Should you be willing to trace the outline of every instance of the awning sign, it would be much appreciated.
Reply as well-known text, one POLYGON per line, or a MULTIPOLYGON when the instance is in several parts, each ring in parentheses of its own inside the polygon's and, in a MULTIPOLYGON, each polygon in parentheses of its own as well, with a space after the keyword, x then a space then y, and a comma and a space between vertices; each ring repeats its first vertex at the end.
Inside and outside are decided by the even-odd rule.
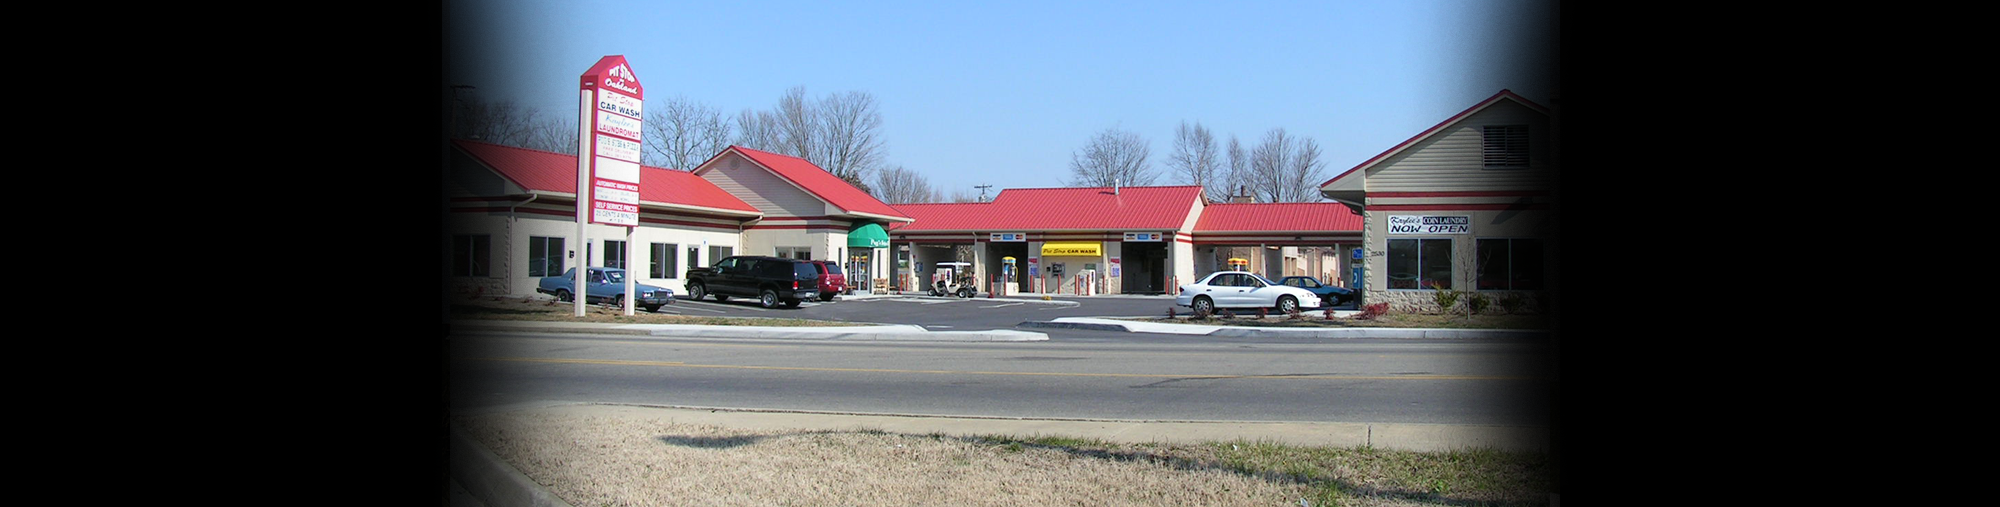
POLYGON ((1470 234, 1470 216, 1428 216, 1406 215, 1391 215, 1388 222, 1389 234, 1400 235, 1470 234))
POLYGON ((1045 257, 1053 257, 1066 256, 1075 257, 1079 256, 1086 257, 1102 256, 1101 243, 1097 242, 1050 242, 1044 244, 1040 254, 1045 257))

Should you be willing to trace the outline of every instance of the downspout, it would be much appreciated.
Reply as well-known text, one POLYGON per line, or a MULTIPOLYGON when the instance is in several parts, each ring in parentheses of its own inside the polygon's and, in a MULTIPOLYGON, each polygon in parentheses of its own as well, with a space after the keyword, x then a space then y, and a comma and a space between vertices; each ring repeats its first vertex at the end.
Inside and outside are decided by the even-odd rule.
MULTIPOLYGON (((519 207, 535 201, 540 194, 529 193, 527 199, 513 204, 509 208, 509 219, 508 226, 506 230, 506 245, 509 245, 507 252, 512 252, 512 239, 518 220, 516 209, 519 207)), ((503 276, 508 294, 514 294, 514 278, 510 276, 503 276)), ((511 260, 508 264, 511 272, 512 265, 511 260)))
POLYGON ((510 220, 514 221, 518 221, 518 219, 515 215, 515 210, 521 206, 533 202, 538 198, 540 194, 528 194, 528 199, 521 201, 510 206, 509 213, 510 220))

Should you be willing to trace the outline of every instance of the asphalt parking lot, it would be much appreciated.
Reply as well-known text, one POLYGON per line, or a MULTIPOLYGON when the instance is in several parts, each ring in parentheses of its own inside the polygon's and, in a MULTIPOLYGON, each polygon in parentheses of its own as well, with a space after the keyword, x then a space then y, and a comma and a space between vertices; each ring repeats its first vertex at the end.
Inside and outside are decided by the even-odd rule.
MULTIPOLYGON (((755 300, 735 298, 720 303, 711 297, 696 301, 678 297, 674 303, 661 308, 660 313, 700 316, 791 318, 852 322, 920 325, 932 330, 965 330, 1010 329, 1023 322, 1046 321, 1062 317, 1123 317, 1166 316, 1170 308, 1177 314, 1186 314, 1190 309, 1174 306, 1174 296, 1156 295, 1052 296, 1045 301, 1039 294, 993 297, 982 294, 974 298, 938 297, 922 295, 899 295, 845 296, 830 302, 808 301, 795 308, 762 309, 755 300)), ((1350 304, 1335 309, 1352 309, 1350 304)))

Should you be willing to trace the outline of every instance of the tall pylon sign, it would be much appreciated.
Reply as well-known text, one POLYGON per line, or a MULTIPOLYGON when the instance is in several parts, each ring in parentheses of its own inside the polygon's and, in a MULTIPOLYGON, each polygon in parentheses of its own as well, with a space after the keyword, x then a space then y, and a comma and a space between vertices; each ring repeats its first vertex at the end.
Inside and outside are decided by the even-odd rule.
POLYGON ((606 56, 582 76, 581 87, 583 113, 579 123, 582 129, 579 163, 588 166, 580 169, 590 174, 587 187, 579 187, 580 192, 587 190, 590 194, 589 222, 630 227, 638 225, 639 205, 643 87, 622 56, 606 56))
MULTIPOLYGON (((624 252, 618 252, 618 258, 631 259, 633 227, 639 224, 641 185, 641 160, 643 87, 623 56, 613 55, 602 58, 581 76, 577 197, 578 250, 585 252, 573 279, 575 315, 584 316, 589 269, 587 224, 601 224, 625 227, 624 252)), ((623 305, 628 316, 633 314, 634 276, 625 276, 623 305)), ((603 252, 607 260, 613 252, 603 252)))

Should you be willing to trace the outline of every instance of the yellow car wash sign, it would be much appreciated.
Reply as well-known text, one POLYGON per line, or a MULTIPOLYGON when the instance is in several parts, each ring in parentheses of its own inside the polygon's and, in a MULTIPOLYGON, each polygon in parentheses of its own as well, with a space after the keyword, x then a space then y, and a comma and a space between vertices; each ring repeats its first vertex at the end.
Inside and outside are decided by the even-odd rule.
POLYGON ((1050 242, 1043 245, 1041 255, 1045 257, 1068 256, 1102 256, 1101 243, 1097 242, 1050 242))

